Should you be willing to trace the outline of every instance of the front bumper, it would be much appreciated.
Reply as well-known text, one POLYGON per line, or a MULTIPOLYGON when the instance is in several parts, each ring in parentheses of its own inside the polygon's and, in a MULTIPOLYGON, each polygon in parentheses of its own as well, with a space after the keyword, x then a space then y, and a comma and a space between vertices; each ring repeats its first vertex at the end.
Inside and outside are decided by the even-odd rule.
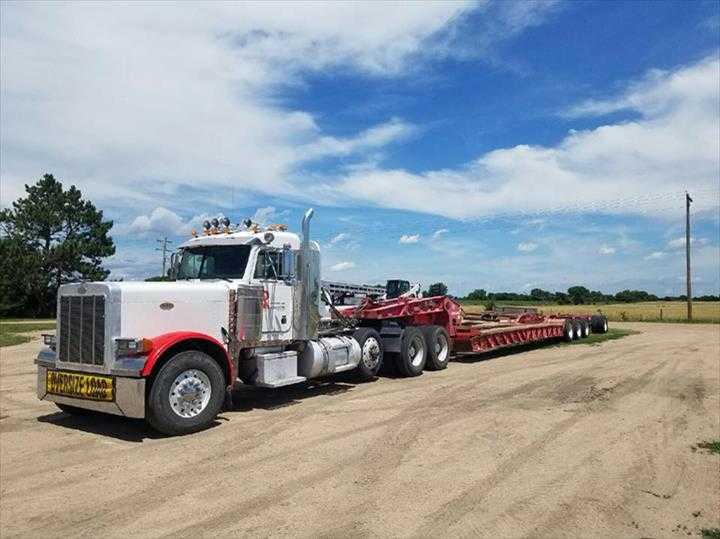
POLYGON ((145 418, 145 379, 119 376, 114 376, 115 382, 115 402, 105 402, 89 400, 52 394, 47 392, 46 387, 47 370, 55 368, 55 362, 51 360, 55 353, 42 351, 36 361, 38 366, 37 379, 37 394, 39 399, 101 412, 133 418, 145 418))

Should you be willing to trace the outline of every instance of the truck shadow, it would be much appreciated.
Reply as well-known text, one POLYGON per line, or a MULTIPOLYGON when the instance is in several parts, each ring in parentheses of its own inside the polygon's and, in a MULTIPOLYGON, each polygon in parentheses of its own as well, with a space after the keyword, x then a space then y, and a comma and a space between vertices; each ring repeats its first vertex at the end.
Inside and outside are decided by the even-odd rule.
POLYGON ((336 378, 315 380, 299 384, 272 389, 239 384, 235 385, 231 393, 232 403, 232 408, 224 410, 228 412, 247 412, 255 409, 272 410, 295 405, 306 399, 324 395, 333 395, 345 393, 356 386, 336 378))
MULTIPOLYGON (((272 410, 294 405, 306 399, 322 395, 333 395, 343 393, 353 388, 354 384, 345 383, 332 379, 327 379, 273 389, 261 388, 239 384, 234 387, 231 393, 232 407, 225 406, 214 422, 202 432, 212 429, 230 420, 231 415, 259 409, 272 410)), ((148 426, 144 420, 91 412, 86 415, 74 415, 59 411, 37 417, 37 421, 60 427, 94 434, 128 442, 140 443, 146 440, 161 439, 170 437, 157 432, 148 426)))
POLYGON ((109 437, 124 441, 137 443, 142 442, 146 439, 157 439, 167 437, 150 428, 143 420, 129 418, 107 414, 93 413, 86 415, 74 415, 60 411, 53 413, 37 417, 38 422, 51 424, 60 427, 109 437))

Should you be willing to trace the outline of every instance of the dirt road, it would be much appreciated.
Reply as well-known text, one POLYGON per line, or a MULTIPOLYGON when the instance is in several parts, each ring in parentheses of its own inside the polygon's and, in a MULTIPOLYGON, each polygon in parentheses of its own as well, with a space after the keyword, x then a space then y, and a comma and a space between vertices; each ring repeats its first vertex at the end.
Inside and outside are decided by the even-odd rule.
POLYGON ((643 333, 596 346, 546 347, 498 357, 453 362, 447 370, 411 379, 384 378, 358 387, 341 380, 314 386, 273 391, 250 389, 236 390, 237 410, 223 413, 216 427, 184 438, 160 438, 139 422, 106 417, 79 419, 58 412, 52 403, 36 401, 33 358, 40 344, 36 342, 0 350, 0 536, 185 537, 277 536, 588 537, 688 537, 701 529, 720 526, 720 457, 693 447, 698 442, 720 438, 720 325, 625 324, 643 333))

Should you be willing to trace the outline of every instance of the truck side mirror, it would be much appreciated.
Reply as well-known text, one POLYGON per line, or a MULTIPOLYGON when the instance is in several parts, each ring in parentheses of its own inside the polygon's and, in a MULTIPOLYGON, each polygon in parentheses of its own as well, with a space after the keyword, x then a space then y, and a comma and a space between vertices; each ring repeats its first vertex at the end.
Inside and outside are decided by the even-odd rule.
POLYGON ((288 283, 290 283, 295 280, 295 254, 288 243, 283 247, 282 256, 282 264, 283 272, 282 279, 288 283))

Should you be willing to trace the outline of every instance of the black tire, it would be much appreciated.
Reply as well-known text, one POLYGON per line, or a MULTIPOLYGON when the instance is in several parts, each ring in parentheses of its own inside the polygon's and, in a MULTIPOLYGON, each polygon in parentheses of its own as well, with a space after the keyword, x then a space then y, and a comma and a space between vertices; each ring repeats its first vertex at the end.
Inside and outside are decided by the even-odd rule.
POLYGON ((71 415, 78 416, 88 416, 97 415, 99 412, 92 410, 78 407, 61 403, 54 403, 61 411, 71 415))
POLYGON ((606 317, 602 315, 593 315, 590 322, 591 328, 594 333, 600 333, 600 334, 608 332, 608 322, 606 317))
POLYGON ((582 335, 582 329, 580 321, 576 320, 572 321, 575 333, 575 340, 581 339, 582 335))
POLYGON ((428 370, 442 370, 446 368, 448 364, 451 351, 450 339, 448 334, 444 327, 440 326, 423 326, 420 328, 425 339, 427 358, 425 368, 428 370))
POLYGON ((225 398, 226 386, 224 373, 216 361, 208 355, 199 351, 191 350, 178 353, 173 357, 159 370, 152 383, 148 396, 146 417, 149 424, 159 432, 169 435, 180 435, 195 432, 208 427, 222 408, 225 398), (182 373, 198 371, 206 377, 209 382, 210 398, 198 414, 191 417, 184 417, 174 410, 171 401, 171 389, 176 384, 176 380, 182 373))
POLYGON ((353 338, 357 341, 360 346, 361 354, 361 359, 355 371, 355 377, 361 381, 367 381, 375 379, 383 364, 384 356, 384 349, 382 339, 377 331, 371 328, 358 328, 353 334, 353 338))
POLYGON ((574 325, 572 320, 566 318, 563 328, 563 338, 566 342, 570 342, 575 340, 575 330, 574 325))
POLYGON ((422 374, 427 358, 427 346, 423 334, 418 327, 411 326, 406 328, 403 333, 400 352, 396 357, 396 365, 400 374, 406 377, 413 377, 422 374))
POLYGON ((588 321, 586 320, 579 320, 579 321, 581 328, 581 338, 587 338, 590 334, 590 325, 588 321))

